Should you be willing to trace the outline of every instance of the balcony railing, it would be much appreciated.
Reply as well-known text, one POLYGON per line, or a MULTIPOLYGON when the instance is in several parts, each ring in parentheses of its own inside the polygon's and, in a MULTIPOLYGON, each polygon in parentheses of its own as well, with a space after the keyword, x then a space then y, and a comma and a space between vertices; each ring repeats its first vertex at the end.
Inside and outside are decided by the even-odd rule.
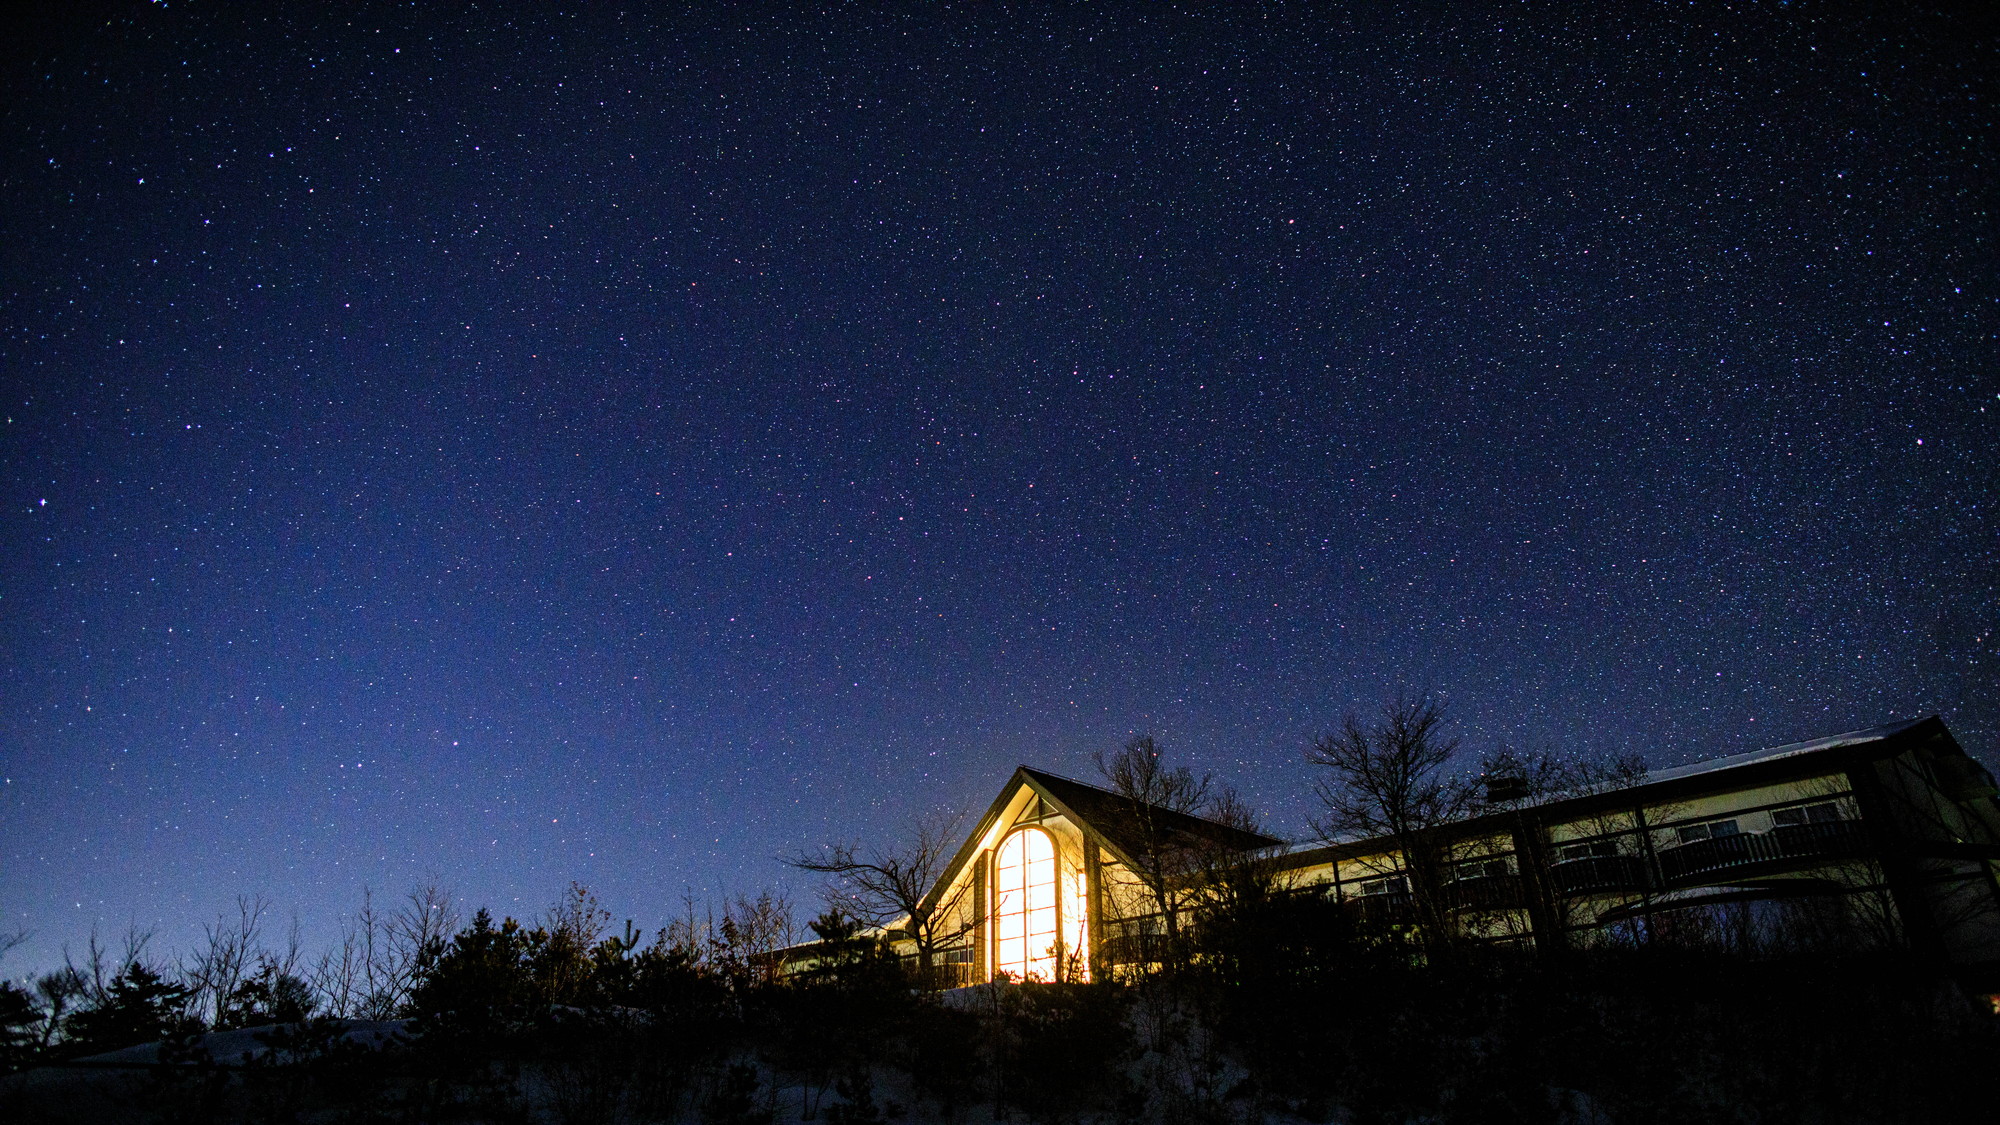
POLYGON ((1110 933, 1104 940, 1099 950, 1099 956, 1107 965, 1140 965, 1165 961, 1165 935, 1145 932, 1110 933))
POLYGON ((1599 891, 1619 891, 1642 888, 1646 882, 1645 864, 1640 857, 1624 855, 1592 856, 1555 862, 1550 869, 1551 881, 1559 892, 1569 896, 1599 891))
POLYGON ((1812 824, 1781 826, 1767 833, 1748 833, 1715 837, 1660 850, 1657 857, 1663 879, 1670 884, 1693 879, 1715 872, 1808 859, 1832 859, 1856 854, 1863 840, 1858 821, 1832 821, 1812 824))
POLYGON ((1742 833, 1700 840, 1660 850, 1657 855, 1664 880, 1670 883, 1715 871, 1764 863, 1783 858, 1775 840, 1763 834, 1742 833))
POLYGON ((1456 880, 1446 887, 1449 904, 1455 910, 1502 910, 1519 908, 1524 902, 1519 876, 1512 874, 1480 876, 1456 880))
POLYGON ((939 952, 928 970, 922 968, 918 957, 913 954, 902 956, 899 960, 902 967, 920 987, 932 989, 946 989, 966 986, 974 983, 970 951, 960 947, 939 952))
POLYGON ((1794 825, 1780 825, 1769 834, 1776 838, 1780 852, 1788 858, 1843 858, 1859 854, 1864 850, 1865 836, 1860 822, 1851 819, 1794 825))
POLYGON ((1410 923, 1414 921, 1414 909, 1412 896, 1407 893, 1391 894, 1359 895, 1345 899, 1344 906, 1360 924, 1367 926, 1384 926, 1410 923))

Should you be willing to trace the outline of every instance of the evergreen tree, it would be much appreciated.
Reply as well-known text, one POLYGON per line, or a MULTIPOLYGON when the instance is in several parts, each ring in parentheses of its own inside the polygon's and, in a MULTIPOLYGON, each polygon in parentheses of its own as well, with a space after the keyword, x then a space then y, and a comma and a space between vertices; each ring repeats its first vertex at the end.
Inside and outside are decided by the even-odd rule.
POLYGON ((451 944, 426 956, 409 1005, 426 1032, 482 1039, 516 1028, 532 1013, 535 988, 528 966, 536 940, 511 917, 496 927, 490 914, 482 908, 468 927, 453 938, 451 944))
POLYGON ((40 1046, 36 1030, 41 1020, 41 1014, 31 993, 11 982, 0 982, 0 1073, 22 1068, 34 1055, 40 1046))
POLYGON ((168 980, 135 959, 115 978, 100 1001, 71 1015, 64 1030, 75 1054, 88 1055, 159 1040, 171 1033, 194 1024, 184 1013, 191 990, 168 980))
POLYGON ((708 1125, 769 1125, 774 1115, 772 1110, 762 1105, 758 1097, 759 1081, 756 1069, 749 1065, 740 1064, 730 1066, 703 1108, 702 1120, 708 1125))
POLYGON ((297 1023, 309 1018, 318 1004, 308 984, 266 956, 260 959, 257 971, 244 979, 225 1000, 218 1029, 260 1026, 275 1023, 297 1023))
POLYGON ((984 1070, 981 1052, 981 1029, 979 1019, 971 1013, 932 1002, 918 1006, 911 1012, 906 1032, 909 1045, 906 1065, 915 1092, 934 1103, 948 1120, 956 1120, 961 1107, 973 1101, 984 1070))
POLYGON ((836 1086, 836 1091, 842 1100, 828 1107, 825 1116, 828 1125, 885 1125, 885 1116, 875 1100, 873 1079, 866 1070, 857 1070, 840 1078, 836 1086))

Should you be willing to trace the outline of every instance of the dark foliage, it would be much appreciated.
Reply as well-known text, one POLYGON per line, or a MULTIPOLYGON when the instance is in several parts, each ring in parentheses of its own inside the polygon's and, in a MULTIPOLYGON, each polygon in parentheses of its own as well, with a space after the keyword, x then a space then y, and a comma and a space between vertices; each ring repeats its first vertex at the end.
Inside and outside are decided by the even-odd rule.
MULTIPOLYGON (((1984 1081, 2000 1058, 2000 1024, 1956 987, 1892 958, 1791 950, 1761 956, 1663 944, 1567 950, 1560 957, 1472 944, 1439 963, 1395 928, 1375 925, 1327 895, 1279 890, 1248 865, 1217 871, 1180 969, 1123 983, 999 985, 946 997, 931 992, 853 919, 834 912, 815 920, 816 947, 790 951, 786 974, 717 928, 715 942, 597 933, 586 893, 534 928, 481 915, 427 951, 412 995, 416 1035, 407 1048, 377 1051, 341 1043, 342 1021, 306 1018, 271 1023, 259 1034, 270 1053, 250 1060, 208 1060, 184 1011, 187 990, 132 962, 67 1023, 74 1051, 159 1040, 165 1067, 140 1081, 146 1113, 162 1121, 552 1121, 585 1125, 633 1120, 769 1125, 776 1109, 841 1125, 875 1125, 904 1115, 876 1084, 906 1073, 917 1119, 958 1119, 973 1105, 1032 1123, 1112 1119, 1197 1123, 1280 1117, 1355 1122, 1587 1122, 1772 1121, 1949 1122, 1986 1120, 1984 1081)), ((0 1025, 15 1059, 35 1050, 50 1008, 40 991, 0 990, 0 1025)), ((284 1012, 282 974, 258 970, 225 1009, 246 1022, 284 1012)))
POLYGON ((98 1002, 70 1015, 65 1029, 69 1054, 88 1055, 155 1041, 192 1024, 183 1013, 190 990, 163 978, 160 974, 138 961, 130 962, 112 981, 98 1002))
POLYGON ((898 961, 875 938, 863 935, 858 922, 834 910, 810 923, 822 946, 817 963, 780 986, 763 989, 756 998, 763 1032, 764 1054, 775 1070, 800 1089, 803 1113, 810 1117, 837 1075, 859 1072, 882 1061, 915 1002, 910 977, 898 961))
POLYGON ((708 1125, 769 1125, 774 1113, 758 1098, 759 1082, 756 1069, 750 1065, 736 1064, 727 1068, 715 1090, 703 1105, 702 1120, 708 1125))
POLYGON ((529 970, 530 936, 511 918, 496 926, 487 910, 480 910, 469 927, 454 937, 450 945, 427 955, 409 1005, 423 1032, 433 1040, 455 1040, 474 1045, 485 1045, 525 1025, 533 1007, 535 988, 529 970))
POLYGON ((841 1100, 829 1106, 824 1115, 828 1125, 884 1125, 888 1119, 883 1108, 878 1105, 875 1099, 873 1079, 868 1071, 860 1070, 842 1076, 836 1084, 836 1093, 841 1100))
POLYGON ((909 1014, 907 1066, 915 1092, 937 1106, 947 1118, 955 1118, 962 1107, 974 1101, 987 1068, 981 1050, 984 1035, 980 1020, 971 1013, 928 1003, 914 1006, 909 1014))
POLYGON ((11 982, 0 982, 0 1073, 10 1072, 21 1067, 34 1057, 41 1045, 38 1030, 42 1017, 32 994, 11 982))
POLYGON ((317 1006, 317 999, 306 981, 267 958, 260 961, 257 970, 241 982, 226 999, 218 1029, 250 1027, 281 1023, 297 1023, 309 1018, 317 1006))
POLYGON ((1114 984, 1039 984, 1008 989, 1003 995, 993 1033, 1000 1058, 998 1099, 1038 1122, 1069 1121, 1083 1114, 1120 1106, 1130 1090, 1126 1068, 1137 1048, 1126 1019, 1128 990, 1114 984))

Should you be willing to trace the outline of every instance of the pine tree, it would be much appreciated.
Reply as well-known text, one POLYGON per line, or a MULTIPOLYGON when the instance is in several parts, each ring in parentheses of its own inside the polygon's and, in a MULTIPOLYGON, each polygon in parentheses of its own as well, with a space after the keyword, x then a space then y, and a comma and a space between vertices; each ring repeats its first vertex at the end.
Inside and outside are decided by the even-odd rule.
POLYGON ((257 971, 244 979, 226 999, 219 1028, 251 1027, 277 1023, 299 1023, 310 1017, 318 1002, 308 984, 267 957, 260 959, 257 971))
POLYGON ((885 1125, 886 1118, 875 1100, 872 1076, 865 1070, 858 1070, 840 1078, 835 1090, 843 1100, 828 1107, 825 1116, 828 1125, 885 1125))
POLYGON ((113 981, 99 1002, 70 1016, 65 1027, 67 1040, 75 1053, 88 1055, 154 1041, 194 1023, 183 1014, 191 990, 169 981, 135 959, 113 981))
POLYGON ((720 1083, 703 1107, 702 1120, 708 1125, 770 1125, 774 1112, 761 1104, 757 1094, 760 1085, 756 1069, 751 1065, 737 1064, 727 1068, 720 1083))
POLYGON ((408 1006, 427 1034, 443 1033, 477 1042, 518 1028, 534 1009, 534 984, 528 968, 535 936, 510 917, 496 926, 490 914, 482 908, 469 926, 455 936, 449 945, 426 954, 408 1006))
POLYGON ((24 1067, 37 1051, 39 1045, 36 1027, 41 1022, 41 1014, 30 992, 11 982, 0 982, 0 1074, 24 1067))

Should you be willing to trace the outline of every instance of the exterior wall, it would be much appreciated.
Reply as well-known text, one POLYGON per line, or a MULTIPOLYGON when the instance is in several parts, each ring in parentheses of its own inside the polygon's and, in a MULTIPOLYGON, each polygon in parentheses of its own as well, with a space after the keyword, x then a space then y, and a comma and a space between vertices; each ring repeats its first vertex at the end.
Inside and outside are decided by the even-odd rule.
POLYGON ((1911 928, 1913 945, 1931 944, 1935 954, 1955 963, 1991 959, 2000 948, 2000 888, 1993 851, 2000 843, 2000 814, 1991 801, 1958 801, 1949 796, 1952 783, 1946 773, 1952 756, 1919 748, 1876 763, 1862 780, 1865 788, 1873 790, 1882 818, 1894 824, 1899 839, 1885 858, 1907 911, 1922 914, 1922 924, 1911 928))
MULTIPOLYGON (((1522 809, 1502 832, 1508 814, 1488 815, 1448 842, 1438 908, 1463 934, 1477 939, 1562 944, 1666 938, 1805 947, 1827 942, 1904 947, 1957 964, 2000 961, 2000 811, 1989 801, 1954 801, 1943 790, 1917 749, 1865 767, 1876 779, 1859 781, 1846 761, 1827 756, 1801 760, 1799 776, 1732 785, 1720 770, 1704 790, 1681 784, 1671 800, 1636 786, 1629 806, 1603 797, 1571 803, 1589 810, 1561 816, 1562 805, 1522 809)), ((1366 922, 1392 926, 1417 922, 1400 856, 1392 850, 1371 851, 1358 844, 1298 852, 1281 874, 1281 886, 1325 889, 1366 922)))
POLYGON ((1102 946, 1098 959, 1104 971, 1116 971, 1153 964, 1157 961, 1157 938, 1166 931, 1156 898, 1141 878, 1120 861, 1105 854, 1100 860, 1099 876, 1102 946))
MULTIPOLYGON (((1708 770, 1678 770, 1655 782, 1483 815, 1452 829, 1434 913, 1472 939, 1544 946, 1667 939, 1771 943, 1833 941, 1875 942, 1957 965, 1989 964, 2000 981, 2000 813, 1991 779, 1965 756, 1935 719, 1869 739, 1841 736, 1817 746, 1708 770)), ((966 984, 993 977, 994 852, 1011 833, 1030 823, 1048 832, 1056 855, 1062 979, 1087 979, 1155 964, 1163 919, 1151 889, 1091 832, 1044 803, 1033 784, 1021 781, 983 820, 942 896, 966 934, 947 960, 966 984)), ((1318 888, 1368 923, 1408 927, 1417 921, 1401 858, 1379 840, 1297 850, 1277 858, 1277 883, 1299 891, 1318 888)))
POLYGON ((1797 944, 1839 940, 1865 944, 1892 944, 1900 939, 1900 921, 1886 898, 1883 868, 1871 858, 1861 808, 1843 772, 1815 772, 1785 781, 1707 793, 1667 802, 1647 800, 1626 813, 1552 825, 1551 883, 1560 900, 1561 924, 1584 940, 1644 941, 1661 936, 1695 937, 1687 927, 1716 924, 1713 919, 1692 921, 1673 912, 1697 908, 1735 910, 1735 939, 1797 944), (1719 825, 1735 829, 1732 835, 1708 840, 1687 839, 1719 825), (1599 928, 1618 919, 1626 924, 1608 931, 1599 928), (1749 917, 1754 909, 1772 917, 1761 920, 1749 917), (1581 855, 1609 848, 1614 855, 1581 855), (1761 926, 1761 937, 1743 927, 1761 926))
POLYGON ((1059 947, 1057 975, 1063 979, 1088 979, 1094 951, 1085 833, 1079 826, 1042 804, 1034 790, 1022 785, 980 835, 972 862, 965 864, 940 900, 954 903, 952 928, 963 930, 962 953, 948 963, 965 965, 959 984, 981 983, 991 979, 996 969, 993 915, 998 906, 994 885, 996 853, 1004 841, 1018 829, 1032 825, 1048 833, 1055 848, 1059 947))

